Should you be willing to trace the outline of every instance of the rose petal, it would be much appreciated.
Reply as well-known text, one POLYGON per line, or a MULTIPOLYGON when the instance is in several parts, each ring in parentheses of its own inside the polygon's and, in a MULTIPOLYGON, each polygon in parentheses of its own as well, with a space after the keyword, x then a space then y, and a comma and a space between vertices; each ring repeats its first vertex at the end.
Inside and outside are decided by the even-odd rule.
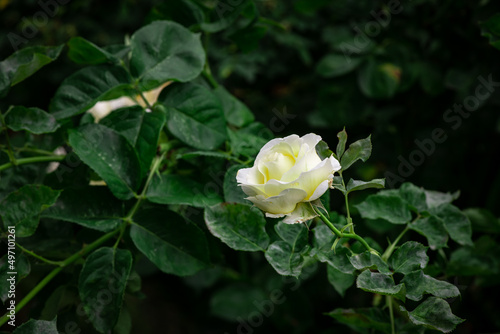
POLYGON ((260 172, 254 167, 250 168, 246 168, 238 170, 236 177, 238 183, 245 184, 259 184, 264 183, 264 178, 260 172))
POLYGON ((290 170, 294 166, 295 162, 294 158, 288 155, 284 155, 280 153, 275 153, 273 159, 269 161, 263 161, 262 164, 267 167, 268 178, 271 179, 280 180, 284 174, 290 170))
POLYGON ((295 137, 300 138, 296 135, 292 135, 285 138, 277 138, 273 139, 264 145, 259 152, 255 160, 256 164, 259 160, 261 160, 263 156, 264 156, 276 145, 286 140, 286 138, 291 137, 295 137))
POLYGON ((313 148, 322 140, 321 136, 317 135, 313 133, 309 133, 300 138, 311 148, 311 147, 313 148))
POLYGON ((285 216, 285 214, 271 214, 266 212, 265 215, 266 217, 271 218, 280 218, 285 216))
POLYGON ((281 181, 290 182, 299 178, 300 174, 304 172, 312 169, 322 162, 317 154, 314 147, 308 148, 306 143, 304 149, 308 150, 304 152, 302 149, 301 155, 297 160, 292 168, 282 176, 281 181))
POLYGON ((305 190, 308 194, 306 201, 310 201, 317 187, 326 180, 329 180, 334 172, 340 169, 340 165, 336 159, 331 157, 324 160, 317 166, 311 170, 301 174, 297 181, 299 184, 298 188, 305 190))
POLYGON ((319 215, 312 208, 310 203, 298 203, 294 211, 287 215, 283 221, 283 223, 290 224, 302 223, 314 218, 319 215))
POLYGON ((253 197, 259 195, 261 195, 265 197, 268 197, 268 195, 264 192, 257 186, 241 184, 242 185, 240 185, 243 192, 247 195, 253 197))
POLYGON ((292 212, 295 208, 297 203, 301 202, 307 195, 306 191, 299 189, 295 189, 287 189, 280 193, 279 195, 270 197, 265 197, 261 195, 258 195, 254 197, 248 197, 247 199, 251 201, 257 207, 265 212, 273 214, 286 214, 292 212))
POLYGON ((285 142, 289 144, 292 150, 294 156, 297 157, 299 156, 299 153, 303 143, 302 138, 301 138, 296 135, 292 135, 284 138, 283 139, 285 142))
POLYGON ((309 201, 313 201, 317 199, 323 195, 329 188, 329 180, 326 180, 322 182, 321 183, 314 191, 313 194, 309 197, 309 201))

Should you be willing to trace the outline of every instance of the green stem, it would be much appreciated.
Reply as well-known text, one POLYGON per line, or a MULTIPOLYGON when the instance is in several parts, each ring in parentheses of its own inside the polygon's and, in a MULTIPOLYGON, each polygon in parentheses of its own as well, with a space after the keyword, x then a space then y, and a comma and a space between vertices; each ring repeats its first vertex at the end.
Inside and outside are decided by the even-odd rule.
POLYGON ((33 153, 50 156, 54 155, 54 152, 33 148, 27 147, 22 147, 18 148, 13 148, 18 152, 28 152, 33 153))
POLYGON ((217 82, 213 77, 209 65, 208 67, 208 63, 206 63, 205 68, 202 73, 203 76, 207 81, 214 89, 218 87, 218 83, 217 82))
POLYGON ((377 255, 379 254, 375 249, 371 248, 367 242, 360 236, 356 234, 348 233, 344 233, 342 237, 354 239, 358 241, 368 250, 372 253, 377 255))
POLYGON ((149 102, 146 98, 143 93, 140 89, 137 89, 137 91, 141 97, 142 99, 145 103, 148 109, 152 110, 153 109, 149 102))
MULTIPOLYGON (((76 253, 60 263, 60 266, 54 269, 41 281, 16 305, 15 313, 19 312, 28 302, 40 292, 42 288, 46 286, 62 269, 69 265, 73 263, 93 250, 99 246, 119 232, 121 228, 118 228, 113 231, 106 234, 76 253)), ((0 318, 0 327, 8 321, 8 312, 0 318)))
POLYGON ((329 220, 320 210, 316 210, 312 204, 311 205, 311 206, 315 212, 319 215, 322 220, 331 230, 338 238, 342 238, 343 237, 343 233, 338 230, 329 220))
POLYGON ((20 159, 16 160, 16 162, 15 163, 11 162, 6 163, 2 165, 0 165, 0 171, 7 169, 14 166, 22 165, 26 164, 42 162, 61 161, 65 159, 66 155, 53 155, 51 156, 39 156, 20 159))
POLYGON ((23 251, 25 253, 30 255, 35 258, 40 260, 48 264, 59 266, 61 266, 62 262, 60 261, 55 261, 49 260, 39 255, 38 255, 31 251, 23 247, 18 243, 16 243, 17 247, 23 251))
POLYGON ((117 248, 122 238, 127 226, 128 222, 126 221, 124 221, 121 226, 120 231, 120 233, 113 247, 115 249, 117 248))
POLYGON ((386 301, 389 308, 390 319, 391 325, 391 334, 395 334, 395 325, 393 309, 393 301, 391 296, 386 295, 386 301))
POLYGON ((389 246, 384 253, 383 252, 382 259, 385 261, 389 260, 388 259, 392 254, 400 240, 409 229, 408 226, 407 226, 389 246))
POLYGON ((147 190, 154 174, 156 173, 160 166, 165 154, 163 154, 160 156, 155 158, 153 162, 152 167, 147 179, 144 187, 141 193, 138 197, 136 202, 127 215, 124 219, 127 223, 131 223, 132 222, 132 218, 135 214, 139 208, 145 196, 147 190))
MULTIPOLYGON (((354 229, 354 225, 351 218, 349 205, 348 200, 348 196, 347 191, 344 195, 345 202, 347 215, 347 223, 351 225, 349 227, 350 233, 354 234, 355 233, 354 229)), ((339 172, 340 178, 341 176, 342 184, 343 188, 346 189, 346 186, 343 177, 342 172, 339 172)))
POLYGON ((331 230, 338 238, 347 238, 354 239, 360 242, 366 249, 372 253, 377 254, 378 254, 378 252, 369 246, 369 244, 360 236, 354 233, 343 233, 336 228, 329 220, 320 210, 316 210, 312 204, 311 205, 311 206, 316 213, 320 216, 322 220, 331 230))

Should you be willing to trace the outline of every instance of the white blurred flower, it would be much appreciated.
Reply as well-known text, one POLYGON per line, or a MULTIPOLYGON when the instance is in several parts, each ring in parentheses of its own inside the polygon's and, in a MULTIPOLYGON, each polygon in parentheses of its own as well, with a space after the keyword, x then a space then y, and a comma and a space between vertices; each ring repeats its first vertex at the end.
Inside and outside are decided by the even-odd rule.
MULTIPOLYGON (((46 168, 46 173, 48 174, 53 172, 59 167, 60 163, 58 162, 50 162, 46 168)), ((61 147, 58 147, 53 151, 54 155, 66 155, 67 153, 63 146, 59 146, 61 147)))
MULTIPOLYGON (((89 113, 94 117, 96 124, 103 118, 110 114, 114 110, 121 108, 139 105, 145 108, 147 106, 146 104, 140 95, 135 96, 135 100, 127 96, 123 96, 119 98, 111 100, 97 102, 92 108, 87 111, 89 113)), ((149 91, 143 92, 144 98, 148 101, 149 105, 153 105, 157 100, 163 88, 164 88, 173 82, 169 81, 158 87, 149 91)))

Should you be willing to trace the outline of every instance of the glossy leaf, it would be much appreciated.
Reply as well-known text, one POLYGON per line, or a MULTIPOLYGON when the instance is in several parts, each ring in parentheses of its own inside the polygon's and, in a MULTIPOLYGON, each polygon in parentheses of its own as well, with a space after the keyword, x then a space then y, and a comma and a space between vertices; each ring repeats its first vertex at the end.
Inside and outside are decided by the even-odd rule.
POLYGON ((63 48, 63 44, 59 46, 51 47, 37 46, 29 47, 19 50, 0 62, 0 98, 4 97, 11 87, 23 81, 35 73, 44 66, 58 58, 63 48))
POLYGON ((69 131, 69 142, 73 149, 80 159, 94 170, 106 183, 115 196, 120 199, 126 200, 134 197, 135 193, 139 188, 141 180, 141 168, 136 151, 124 137, 110 129, 100 124, 89 124, 79 127, 78 129, 69 131))
POLYGON ((406 274, 413 271, 417 269, 424 269, 427 265, 429 258, 426 253, 427 247, 417 242, 412 241, 408 241, 399 247, 392 255, 389 259, 389 263, 395 272, 406 274))
POLYGON ((385 186, 385 179, 374 179, 370 181, 366 181, 356 180, 350 179, 346 187, 347 187, 347 192, 357 191, 367 189, 377 189, 384 188, 385 186))
POLYGON ((130 77, 126 70, 122 67, 109 65, 99 65, 86 67, 69 76, 64 80, 56 92, 51 102, 49 110, 52 115, 57 119, 62 119, 71 117, 82 113, 91 108, 96 102, 101 101, 114 99, 124 95, 130 94, 131 88, 130 77))
POLYGON ((362 60, 361 58, 356 58, 346 57, 345 55, 337 54, 327 54, 320 60, 316 67, 316 71, 319 75, 327 78, 336 77, 346 74, 354 70, 361 64, 362 60))
POLYGON ((445 229, 453 240, 462 245, 466 245, 470 246, 473 244, 471 238, 472 234, 472 230, 471 223, 467 216, 462 212, 455 206, 451 204, 443 204, 432 208, 431 212, 441 219, 443 221, 445 229))
POLYGON ((430 297, 418 306, 413 311, 409 312, 402 306, 399 307, 403 312, 407 313, 411 322, 417 325, 422 325, 427 328, 440 331, 444 333, 448 333, 454 330, 456 326, 464 321, 464 320, 452 314, 449 304, 441 298, 430 297))
POLYGON ((392 296, 400 300, 405 301, 406 290, 404 284, 400 284, 396 285, 392 277, 384 274, 372 272, 369 270, 364 270, 358 277, 356 281, 357 287, 365 291, 379 294, 392 296))
POLYGON ((338 308, 327 314, 339 322, 348 326, 357 332, 362 333, 362 329, 374 329, 389 334, 391 330, 389 320, 386 313, 380 308, 373 307, 371 308, 345 309, 338 308))
POLYGON ((342 183, 342 178, 339 176, 334 176, 332 180, 332 186, 333 188, 338 190, 342 192, 343 195, 347 194, 347 191, 342 183))
POLYGON ((159 137, 166 120, 166 116, 162 111, 158 110, 151 112, 146 112, 141 106, 132 106, 132 107, 120 109, 113 112, 99 122, 99 124, 109 127, 126 138, 139 154, 138 155, 141 165, 142 175, 146 175, 151 165, 152 161, 156 154, 159 137))
POLYGON ((162 204, 179 204, 190 205, 196 207, 208 207, 222 202, 222 198, 216 193, 215 193, 213 188, 206 185, 205 186, 185 176, 170 174, 164 174, 159 176, 154 176, 146 193, 146 198, 152 202, 162 204))
POLYGON ((232 154, 236 156, 242 155, 254 159, 260 150, 268 141, 267 139, 273 138, 272 134, 266 127, 259 123, 254 122, 247 126, 236 131, 229 128, 227 130, 230 142, 232 154))
POLYGON ((324 224, 320 224, 312 229, 313 236, 313 242, 314 248, 318 251, 326 252, 330 251, 334 241, 336 237, 330 229, 324 224))
POLYGON ((358 270, 371 269, 369 270, 375 269, 384 274, 389 275, 393 273, 389 269, 388 265, 380 258, 380 256, 374 254, 368 251, 363 252, 363 253, 355 255, 349 257, 349 260, 354 267, 358 270))
POLYGON ((424 274, 422 270, 418 270, 410 273, 407 273, 401 282, 405 284, 407 290, 406 293, 406 297, 415 301, 420 301, 423 297, 424 294, 430 294, 437 297, 444 298, 450 298, 459 296, 460 293, 457 287, 449 282, 438 280, 428 275, 424 274))
POLYGON ((134 224, 132 224, 130 231, 130 236, 136 247, 152 262, 163 272, 181 276, 191 275, 209 266, 209 257, 207 241, 205 235, 196 225, 186 222, 183 217, 172 211, 162 208, 158 209, 146 209, 139 212, 134 216, 134 224))
POLYGON ((223 185, 224 195, 225 202, 233 203, 237 203, 250 205, 251 202, 245 199, 247 196, 237 184, 236 176, 239 169, 247 167, 243 165, 234 165, 229 168, 226 173, 224 177, 224 181, 223 185))
POLYGON ((0 215, 3 221, 3 226, 5 230, 9 226, 16 226, 16 237, 28 237, 35 233, 40 217, 40 213, 55 203, 61 192, 61 191, 52 189, 43 185, 25 185, 16 191, 12 192, 0 202, 0 215))
POLYGON ((281 238, 283 240, 291 246, 294 251, 299 252, 303 250, 308 244, 308 228, 303 224, 287 224, 281 221, 276 224, 274 228, 276 232, 281 238))
POLYGON ((81 37, 77 36, 70 39, 67 44, 69 48, 68 57, 74 62, 78 64, 95 65, 105 63, 117 63, 119 60, 119 58, 104 49, 85 39, 81 37))
POLYGON ((359 140, 351 144, 348 149, 344 153, 340 161, 342 167, 342 171, 346 170, 354 163, 359 160, 362 160, 364 163, 370 157, 372 149, 371 136, 368 136, 367 138, 359 140))
POLYGON ((79 277, 78 288, 83 307, 94 327, 101 333, 106 333, 113 329, 117 322, 119 317, 127 282, 132 266, 132 255, 130 251, 117 248, 103 247, 95 251, 87 257, 82 269, 79 277))
POLYGON ((50 114, 41 109, 33 107, 34 108, 28 108, 21 106, 14 106, 5 117, 6 126, 14 131, 25 130, 35 134, 51 133, 56 131, 60 126, 55 118, 50 114))
POLYGON ((414 211, 418 212, 422 212, 428 209, 426 201, 426 197, 425 190, 414 185, 412 183, 406 182, 401 185, 399 192, 402 198, 412 207, 414 211))
POLYGON ((85 227, 101 231, 106 232, 116 229, 122 221, 122 219, 127 214, 123 203, 114 197, 107 187, 100 187, 92 186, 80 189, 65 189, 55 204, 43 212, 41 216, 45 218, 50 218, 75 223, 85 227))
POLYGON ((367 197, 362 203, 355 205, 363 218, 376 219, 380 218, 388 221, 394 224, 405 224, 410 221, 412 217, 405 201, 403 201, 400 197, 392 195, 388 196, 377 194, 367 197))
POLYGON ((205 209, 205 221, 210 232, 221 240, 230 247, 236 250, 249 251, 264 251, 269 244, 270 240, 265 230, 266 221, 261 210, 247 205, 239 204, 234 204, 222 203, 205 209))
POLYGON ((336 250, 319 250, 315 249, 316 253, 315 254, 317 258, 320 262, 325 262, 339 271, 346 274, 352 274, 356 270, 349 260, 349 257, 351 253, 347 248, 341 245, 337 245, 336 250))
POLYGON ((445 193, 436 191, 428 190, 424 190, 426 197, 426 203, 429 208, 435 207, 446 203, 450 203, 457 199, 459 197, 460 193, 461 192, 457 191, 453 193, 445 193))
POLYGON ((345 151, 345 147, 347 140, 348 136, 345 128, 337 134, 337 137, 339 141, 336 148, 337 159, 341 159, 345 151))
POLYGON ((303 256, 288 243, 284 241, 274 241, 268 248, 265 254, 266 259, 272 266, 280 275, 289 276, 293 276, 297 277, 300 275, 304 262, 303 256))
POLYGON ((441 219, 435 216, 431 216, 419 219, 412 223, 408 225, 409 228, 421 234, 427 238, 429 246, 433 250, 441 248, 446 247, 448 238, 448 235, 443 222, 441 219))
POLYGON ((327 265, 327 276, 330 283, 339 294, 344 298, 345 291, 353 285, 356 279, 355 274, 347 274, 342 272, 334 267, 327 265))
POLYGON ((223 86, 219 85, 214 91, 215 95, 218 97, 221 102, 225 118, 228 123, 234 125, 238 127, 242 127, 254 121, 255 119, 253 113, 249 110, 247 106, 226 90, 223 86))
POLYGON ((202 86, 189 83, 191 84, 177 84, 166 87, 161 94, 159 100, 167 109, 167 125, 170 132, 176 137, 186 144, 201 150, 213 150, 222 144, 226 138, 225 127, 225 122, 221 104, 218 98, 208 89, 202 86))
POLYGON ((130 66, 132 74, 139 79, 140 89, 144 91, 152 89, 170 80, 185 82, 189 81, 197 77, 201 72, 205 63, 205 53, 200 40, 200 35, 191 32, 179 24, 171 21, 155 21, 148 25, 143 27, 135 32, 130 39, 131 53, 130 66))
POLYGON ((30 319, 18 327, 13 331, 13 334, 33 334, 37 333, 44 334, 57 334, 59 333, 57 329, 57 323, 56 319, 51 321, 41 320, 30 319))

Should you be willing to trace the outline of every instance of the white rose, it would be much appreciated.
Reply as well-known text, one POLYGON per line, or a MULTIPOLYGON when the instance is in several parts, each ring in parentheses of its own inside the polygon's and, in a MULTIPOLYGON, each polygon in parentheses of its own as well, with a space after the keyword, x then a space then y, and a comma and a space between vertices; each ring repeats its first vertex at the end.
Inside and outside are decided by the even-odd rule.
POLYGON ((341 169, 339 162, 332 156, 323 160, 316 153, 315 147, 321 141, 321 137, 313 133, 300 137, 296 135, 271 140, 262 148, 257 156, 253 167, 239 170, 236 177, 239 184, 247 195, 249 200, 257 207, 266 212, 266 216, 276 218, 288 216, 283 222, 290 223, 297 223, 312 218, 315 214, 308 213, 309 202, 306 206, 300 203, 315 201, 328 190, 331 185, 334 172, 341 169))

